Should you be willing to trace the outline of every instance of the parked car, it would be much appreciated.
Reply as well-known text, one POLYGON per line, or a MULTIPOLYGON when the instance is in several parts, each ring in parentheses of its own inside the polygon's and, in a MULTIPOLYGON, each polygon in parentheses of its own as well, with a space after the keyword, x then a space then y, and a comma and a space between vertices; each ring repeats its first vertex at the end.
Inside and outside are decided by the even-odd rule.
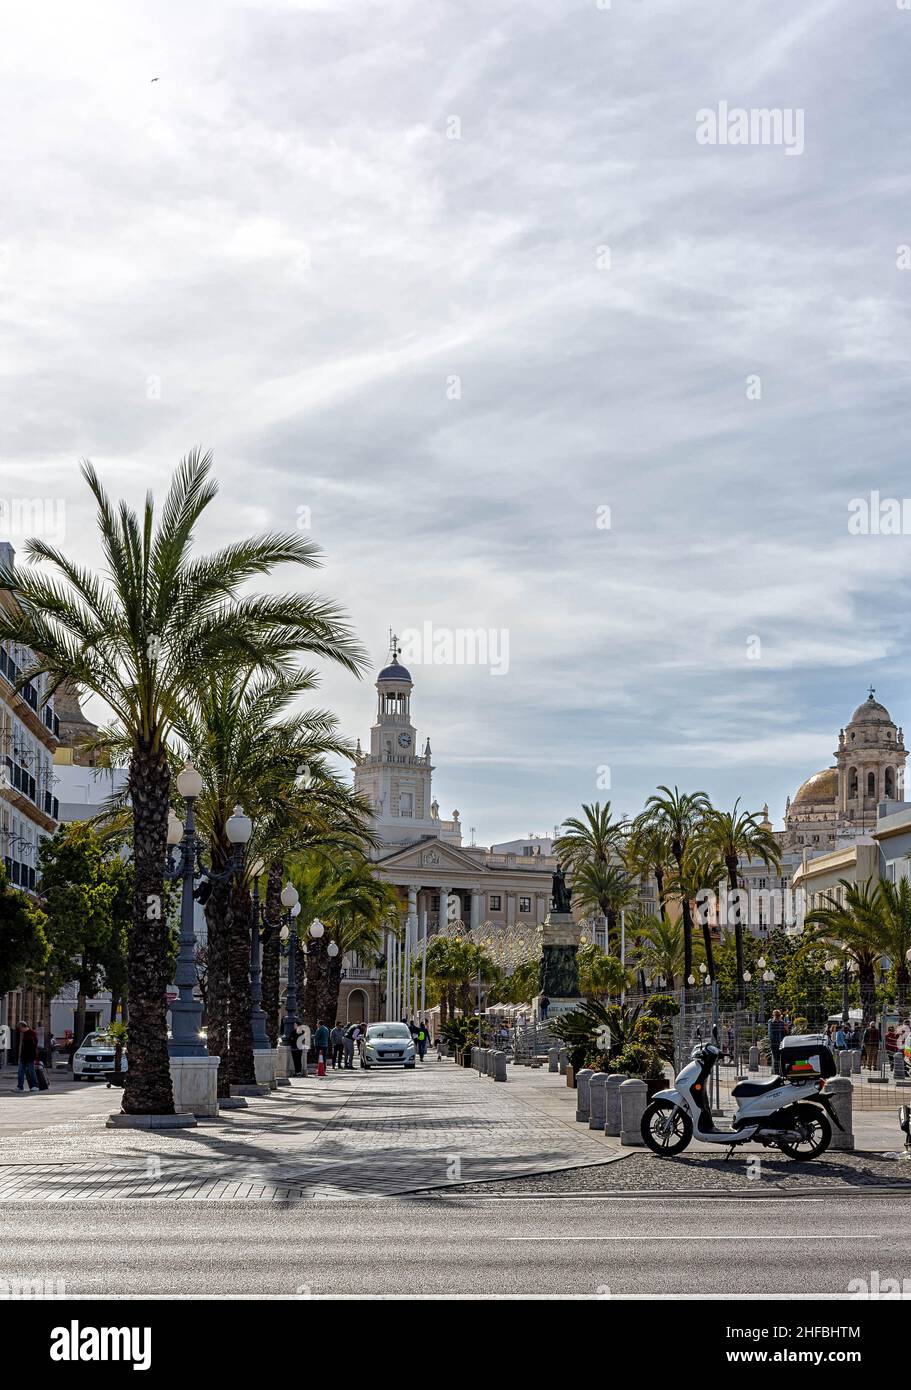
MULTIPOLYGON (((115 1072, 115 1045, 111 1038, 103 1032, 96 1032, 88 1035, 73 1056, 73 1079, 89 1080, 95 1077, 107 1077, 115 1072)), ((124 1047, 121 1057, 121 1072, 127 1071, 127 1053, 124 1047)))
POLYGON ((411 1069, 415 1069, 415 1045, 410 1030, 406 1024, 392 1021, 367 1025, 366 1035, 363 1043, 362 1066, 368 1069, 375 1065, 396 1065, 411 1069))

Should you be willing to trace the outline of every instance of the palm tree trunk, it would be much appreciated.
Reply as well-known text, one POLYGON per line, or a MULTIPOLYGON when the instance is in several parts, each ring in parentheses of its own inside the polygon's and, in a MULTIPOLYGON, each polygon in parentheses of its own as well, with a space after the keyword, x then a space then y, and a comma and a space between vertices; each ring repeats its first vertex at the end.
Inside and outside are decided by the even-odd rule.
POLYGON ((667 921, 667 912, 664 893, 664 873, 660 866, 656 865, 654 869, 659 909, 659 914, 662 921, 667 921))
POLYGON ((128 971, 130 1006, 129 1066, 121 1109, 128 1114, 174 1114, 174 1107, 167 1040, 166 997, 171 958, 170 935, 164 905, 164 879, 169 801, 170 772, 164 752, 142 743, 133 750, 129 773, 129 787, 134 823, 134 887, 132 928, 129 938, 128 971))
MULTIPOLYGON (((734 930, 735 940, 736 996, 738 1008, 743 1008, 745 991, 744 983, 743 929, 739 897, 735 914, 734 930)), ((732 865, 729 861, 728 866, 729 887, 732 893, 738 893, 737 872, 737 860, 732 865)))
POLYGON ((232 1085, 250 1085, 256 1082, 252 1044, 251 1015, 250 956, 250 933, 252 909, 249 891, 237 875, 231 879, 229 922, 230 986, 229 1010, 230 1044, 229 1074, 232 1085))
POLYGON ((304 1019, 313 1032, 316 1028, 319 1021, 326 1021, 323 1016, 326 1001, 325 978, 327 972, 328 958, 326 951, 326 937, 312 941, 307 952, 306 984, 304 994, 304 1019))
MULTIPOLYGON (((207 1033, 209 1054, 221 1057, 218 1073, 218 1097, 230 1097, 229 1039, 228 1032, 228 1004, 230 992, 229 907, 229 887, 227 882, 215 882, 205 907, 208 943, 208 992, 207 1033)), ((213 868, 218 868, 216 852, 213 848, 212 858, 213 868)))
POLYGON ((875 973, 873 967, 866 967, 859 972, 859 984, 862 1010, 865 1021, 876 1016, 875 1002, 875 973))
POLYGON ((283 864, 275 863, 269 869, 265 899, 266 932, 264 936, 262 966, 262 1006, 266 1015, 266 1030, 272 1047, 277 1047, 280 1031, 280 945, 281 911, 280 895, 283 879, 283 864))

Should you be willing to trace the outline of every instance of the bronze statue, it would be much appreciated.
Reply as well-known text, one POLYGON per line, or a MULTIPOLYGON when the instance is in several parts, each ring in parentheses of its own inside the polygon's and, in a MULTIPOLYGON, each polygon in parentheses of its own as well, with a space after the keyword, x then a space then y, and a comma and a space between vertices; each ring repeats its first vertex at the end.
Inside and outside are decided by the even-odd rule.
POLYGON ((552 911, 560 913, 569 913, 571 909, 572 890, 567 887, 563 867, 559 866, 552 878, 552 911))

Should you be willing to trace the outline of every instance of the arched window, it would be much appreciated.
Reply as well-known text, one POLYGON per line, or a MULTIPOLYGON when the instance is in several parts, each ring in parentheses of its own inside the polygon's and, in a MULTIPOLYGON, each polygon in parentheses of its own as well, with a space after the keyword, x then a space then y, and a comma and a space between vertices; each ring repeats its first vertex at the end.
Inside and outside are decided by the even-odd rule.
POLYGON ((858 793, 858 772, 856 767, 850 767, 848 774, 848 796, 852 799, 857 797, 858 793))
POLYGON ((875 798, 876 794, 876 780, 874 771, 870 771, 867 775, 867 790, 866 794, 868 798, 875 798))
POLYGON ((885 798, 890 800, 895 798, 895 786, 894 769, 888 766, 885 770, 885 798))

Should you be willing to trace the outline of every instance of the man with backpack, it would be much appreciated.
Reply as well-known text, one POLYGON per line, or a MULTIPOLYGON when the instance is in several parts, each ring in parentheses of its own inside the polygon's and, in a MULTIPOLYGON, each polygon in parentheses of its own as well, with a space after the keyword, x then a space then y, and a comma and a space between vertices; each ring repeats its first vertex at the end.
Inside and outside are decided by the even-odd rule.
POLYGON ((428 1036, 426 1024, 422 1022, 418 1024, 415 1036, 416 1046, 419 1061, 424 1061, 428 1043, 428 1036))

